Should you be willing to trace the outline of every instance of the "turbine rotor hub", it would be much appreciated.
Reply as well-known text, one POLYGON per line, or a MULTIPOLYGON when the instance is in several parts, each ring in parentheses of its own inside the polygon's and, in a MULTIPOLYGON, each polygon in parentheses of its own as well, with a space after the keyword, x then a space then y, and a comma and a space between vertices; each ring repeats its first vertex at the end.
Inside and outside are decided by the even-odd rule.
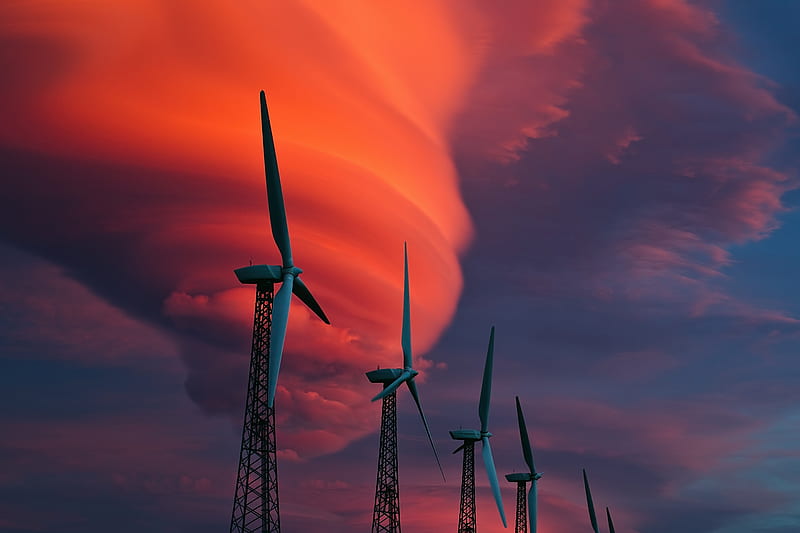
POLYGON ((295 266, 290 266, 292 267, 283 267, 281 270, 282 275, 290 274, 294 277, 296 277, 303 272, 303 270, 295 266))

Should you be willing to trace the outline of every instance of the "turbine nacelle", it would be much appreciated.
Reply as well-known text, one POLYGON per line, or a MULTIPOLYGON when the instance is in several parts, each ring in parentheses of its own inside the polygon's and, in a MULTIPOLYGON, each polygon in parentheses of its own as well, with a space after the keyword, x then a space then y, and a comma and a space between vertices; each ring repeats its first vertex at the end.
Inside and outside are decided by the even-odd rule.
POLYGON ((407 372, 411 375, 406 379, 412 379, 420 373, 413 369, 393 368, 391 369, 378 369, 366 373, 368 380, 373 383, 382 383, 391 384, 407 372))
POLYGON ((296 266, 288 267, 284 267, 280 265, 252 265, 243 267, 233 270, 240 283, 245 284, 257 284, 263 282, 271 282, 275 283, 283 281, 285 275, 289 274, 296 277, 304 271, 296 266))
POLYGON ((536 481, 542 477, 542 473, 538 473, 532 474, 528 472, 523 473, 518 473, 506 474, 505 477, 509 482, 525 482, 536 481))
POLYGON ((478 430, 465 430, 461 429, 459 430, 453 430, 449 431, 451 438, 455 440, 470 441, 482 441, 482 433, 478 430))
POLYGON ((372 383, 391 383, 401 376, 404 370, 405 369, 395 368, 393 369, 378 369, 366 373, 368 380, 372 383))
POLYGON ((283 279, 283 267, 279 265, 252 265, 236 269, 233 271, 241 284, 257 284, 263 282, 281 282, 283 279))

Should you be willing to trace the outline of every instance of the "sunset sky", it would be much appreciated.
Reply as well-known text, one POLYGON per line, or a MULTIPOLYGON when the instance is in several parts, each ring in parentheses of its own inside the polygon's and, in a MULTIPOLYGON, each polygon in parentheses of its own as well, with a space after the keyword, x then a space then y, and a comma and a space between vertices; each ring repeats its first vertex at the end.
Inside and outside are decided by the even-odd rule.
MULTIPOLYGON (((233 269, 252 263, 280 263, 269 229, 259 122, 258 92, 267 92, 296 264, 333 324, 326 326, 294 300, 276 401, 282 527, 285 532, 334 533, 369 531, 375 487, 380 406, 365 371, 399 365, 404 240, 409 249, 412 328, 420 394, 448 481, 443 484, 408 390, 398 392, 400 495, 403 530, 409 533, 456 531, 461 461, 447 430, 476 427, 481 372, 491 325, 497 326, 491 428, 498 475, 524 470, 513 399, 520 396, 542 479, 539 483, 539 533, 590 531, 580 473, 587 468, 597 509, 610 506, 619 533, 795 533, 800 530, 800 234, 800 32, 800 2, 783 0, 427 0, 414 2, 332 1, 10 0, 0 3, 0 294, 0 533, 213 533, 229 528, 246 387, 255 290, 238 284, 233 269)), ((477 465, 477 515, 481 533, 503 532, 482 466, 477 465)), ((512 532, 515 485, 500 481, 512 532)))

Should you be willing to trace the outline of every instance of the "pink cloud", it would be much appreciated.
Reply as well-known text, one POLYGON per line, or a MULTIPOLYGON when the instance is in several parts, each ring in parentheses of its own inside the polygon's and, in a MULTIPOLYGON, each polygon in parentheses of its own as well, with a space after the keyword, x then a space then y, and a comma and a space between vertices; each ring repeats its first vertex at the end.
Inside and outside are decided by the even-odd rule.
POLYGON ((4 355, 27 359, 61 358, 86 365, 138 365, 145 361, 171 372, 179 372, 176 346, 164 331, 154 326, 143 323, 96 294, 90 288, 67 275, 64 270, 46 261, 7 247, 0 247, 0 276, 16 282, 4 284, 0 288, 0 305, 8 310, 3 327, 3 336, 7 342, 4 355))

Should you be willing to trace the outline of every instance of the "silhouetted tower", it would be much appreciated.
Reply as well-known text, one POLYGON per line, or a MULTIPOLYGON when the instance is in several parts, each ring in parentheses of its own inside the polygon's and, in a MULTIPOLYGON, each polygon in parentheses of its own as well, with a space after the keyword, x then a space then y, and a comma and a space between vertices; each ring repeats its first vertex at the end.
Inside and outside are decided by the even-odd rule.
POLYGON ((465 440, 463 445, 458 449, 463 449, 462 481, 461 486, 461 492, 459 512, 458 533, 476 533, 476 527, 475 488, 474 475, 474 449, 476 440, 465 440))
MULTIPOLYGON (((399 490, 398 475, 397 442, 396 395, 394 392, 382 398, 382 412, 376 488, 371 533, 400 533, 401 529, 400 524, 399 490)), ((369 371, 366 376, 372 383, 383 383, 385 388, 394 381, 401 374, 393 369, 369 371)))
POLYGON ((528 533, 527 524, 527 503, 526 484, 529 478, 520 479, 516 479, 517 476, 521 476, 525 474, 508 474, 505 476, 508 481, 517 483, 516 508, 515 533, 528 533))
POLYGON ((238 533, 278 533, 280 529, 275 433, 274 426, 274 408, 269 408, 267 401, 272 304, 274 290, 273 279, 257 280, 257 285, 249 376, 240 455, 230 531, 238 533))

